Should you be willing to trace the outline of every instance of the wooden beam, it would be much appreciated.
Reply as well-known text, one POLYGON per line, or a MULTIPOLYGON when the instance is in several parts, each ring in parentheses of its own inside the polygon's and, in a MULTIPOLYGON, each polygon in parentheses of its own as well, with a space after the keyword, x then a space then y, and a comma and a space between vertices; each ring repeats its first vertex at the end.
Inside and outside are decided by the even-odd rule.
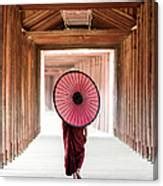
POLYGON ((93 17, 91 27, 92 29, 96 28, 94 29, 108 29, 115 28, 113 25, 106 23, 106 21, 102 19, 100 18, 102 17, 92 16, 93 17))
POLYGON ((23 20, 23 24, 26 24, 30 21, 35 17, 39 15, 41 15, 39 14, 43 11, 38 11, 34 13, 24 19, 23 20))
POLYGON ((50 67, 45 67, 45 75, 51 76, 55 76, 56 74, 60 73, 61 70, 64 71, 67 69, 69 69, 75 66, 73 65, 63 65, 65 66, 59 65, 61 66, 50 68, 52 67, 48 68, 50 67))
POLYGON ((122 11, 121 11, 118 9, 113 8, 112 11, 115 12, 120 15, 127 18, 128 19, 134 22, 136 22, 135 18, 132 16, 122 11))
POLYGON ((90 60, 96 57, 100 57, 104 55, 106 55, 106 51, 105 53, 100 53, 96 52, 98 53, 83 54, 85 53, 77 54, 71 54, 73 55, 66 54, 68 55, 64 54, 56 55, 55 54, 50 56, 49 55, 45 56, 45 68, 58 68, 68 66, 72 67, 73 66, 84 61, 85 62, 87 62, 85 63, 92 61, 90 60))
POLYGON ((124 25, 119 24, 119 22, 117 22, 114 18, 110 18, 107 14, 106 16, 106 13, 104 13, 98 10, 93 10, 93 13, 92 13, 94 17, 96 17, 102 20, 107 24, 109 24, 116 28, 121 30, 124 31, 128 30, 127 28, 126 30, 126 26, 124 29, 124 25))
POLYGON ((59 71, 59 69, 53 68, 45 68, 45 73, 49 73, 47 72, 51 73, 55 73, 59 71))
POLYGON ((56 23, 58 23, 59 20, 61 20, 61 16, 59 11, 55 11, 57 12, 54 12, 48 16, 45 16, 47 17, 43 19, 39 22, 36 23, 38 24, 33 25, 30 29, 34 31, 38 30, 42 30, 43 31, 51 27, 52 26, 54 27, 56 23))
POLYGON ((134 8, 138 7, 140 4, 140 2, 116 2, 106 3, 102 2, 104 3, 76 3, 60 4, 33 4, 19 5, 19 8, 22 10, 48 10, 53 9, 51 10, 58 9, 83 9, 100 8, 105 8, 103 9, 110 8, 134 8))
POLYGON ((61 16, 59 12, 57 13, 56 13, 52 15, 45 20, 44 19, 45 24, 40 25, 38 28, 38 30, 44 31, 54 28, 59 24, 63 22, 61 21, 63 21, 61 16))
POLYGON ((102 35, 106 36, 115 35, 119 36, 118 35, 122 36, 120 35, 127 35, 131 32, 119 31, 121 30, 114 28, 116 29, 101 29, 95 30, 97 29, 92 30, 84 29, 72 29, 68 30, 54 31, 34 31, 28 32, 28 31, 26 32, 27 36, 35 37, 40 36, 43 34, 47 35, 62 36, 77 36, 82 35, 80 36, 85 35, 90 36, 94 35, 95 36, 100 36, 102 35))
POLYGON ((31 19, 27 19, 27 17, 23 22, 23 26, 26 27, 31 27, 44 19, 52 15, 52 13, 53 15, 55 11, 51 11, 47 10, 48 11, 40 11, 42 12, 38 11, 40 13, 37 13, 37 12, 29 17, 31 19))
POLYGON ((45 65, 48 67, 56 67, 61 64, 65 64, 72 65, 79 62, 84 58, 84 59, 88 59, 83 57, 81 60, 81 57, 77 57, 79 58, 75 57, 75 58, 71 56, 66 55, 68 56, 64 57, 62 57, 62 54, 61 57, 55 57, 55 56, 52 58, 45 60, 45 65))
POLYGON ((63 45, 64 44, 59 45, 53 44, 49 45, 47 44, 43 44, 37 45, 40 51, 41 50, 59 50, 74 49, 86 49, 84 48, 91 49, 105 49, 103 48, 108 49, 108 48, 111 49, 117 49, 115 48, 119 47, 119 43, 101 43, 94 45, 94 43, 88 43, 83 45, 79 44, 75 44, 63 45))
POLYGON ((61 71, 57 71, 55 72, 45 72, 45 76, 53 76, 53 77, 57 75, 55 74, 57 74, 61 71))
POLYGON ((68 64, 64 63, 56 64, 55 63, 54 61, 53 66, 47 66, 45 63, 45 71, 56 71, 57 69, 57 71, 61 68, 65 68, 63 69, 67 68, 71 68, 71 67, 75 65, 73 64, 68 64))
POLYGON ((99 18, 103 20, 107 23, 117 28, 122 31, 130 31, 132 27, 136 24, 136 23, 135 19, 134 21, 112 10, 106 9, 108 10, 99 9, 95 9, 94 8, 93 13, 94 16, 99 18))
POLYGON ((127 14, 128 13, 119 12, 121 11, 116 11, 116 9, 109 9, 105 10, 107 11, 107 16, 108 14, 110 18, 111 17, 117 20, 120 20, 118 21, 125 25, 130 27, 130 28, 134 25, 136 24, 136 19, 135 19, 127 14))
POLYGON ((102 30, 88 30, 82 29, 84 30, 70 30, 58 31, 30 32, 26 32, 27 36, 29 36, 36 44, 41 45, 60 45, 65 46, 65 45, 69 46, 73 45, 84 46, 91 45, 95 47, 98 46, 111 45, 115 45, 120 43, 128 34, 127 32, 122 32, 116 29, 102 30))

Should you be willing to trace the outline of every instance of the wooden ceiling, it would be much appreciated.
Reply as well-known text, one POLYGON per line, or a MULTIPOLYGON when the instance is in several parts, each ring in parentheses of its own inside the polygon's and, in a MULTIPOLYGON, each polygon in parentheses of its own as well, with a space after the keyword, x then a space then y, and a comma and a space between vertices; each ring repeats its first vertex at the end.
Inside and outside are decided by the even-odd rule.
POLYGON ((59 48, 66 47, 74 47, 72 46, 81 47, 107 47, 114 46, 118 44, 130 33, 132 29, 136 24, 137 13, 137 9, 140 5, 140 3, 81 3, 83 4, 78 3, 74 4, 51 4, 39 5, 19 5, 21 16, 22 27, 26 34, 38 45, 44 49, 48 49, 55 48, 57 45, 59 48))
POLYGON ((126 8, 122 7, 123 8, 110 8, 107 6, 103 9, 100 5, 99 8, 81 9, 80 7, 76 8, 67 10, 65 6, 57 8, 57 6, 54 8, 49 7, 49 10, 46 5, 38 6, 34 5, 28 6, 30 5, 24 5, 20 6, 21 11, 22 23, 23 28, 28 31, 42 31, 57 30, 61 30, 65 28, 65 24, 63 23, 71 23, 73 26, 75 21, 78 26, 82 28, 82 26, 90 24, 89 22, 91 21, 91 29, 103 29, 114 28, 119 29, 123 31, 129 31, 136 23, 137 4, 134 3, 133 6, 134 7, 130 6, 126 8), (81 20, 84 16, 85 13, 85 20, 83 19, 81 20), (42 8, 44 7, 45 9, 42 8), (78 15, 78 20, 77 18, 78 15))

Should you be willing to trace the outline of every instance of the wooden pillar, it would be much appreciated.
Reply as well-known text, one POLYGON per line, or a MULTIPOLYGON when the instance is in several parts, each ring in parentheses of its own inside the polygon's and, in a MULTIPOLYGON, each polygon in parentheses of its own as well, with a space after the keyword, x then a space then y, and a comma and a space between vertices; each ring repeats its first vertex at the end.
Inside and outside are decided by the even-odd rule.
POLYGON ((11 162, 17 156, 22 153, 27 146, 40 131, 39 126, 40 125, 39 120, 39 88, 40 84, 39 73, 39 65, 37 51, 38 50, 34 43, 27 37, 24 34, 21 30, 21 25, 19 7, 12 5, 14 6, 0 6, 0 40, 2 44, 0 50, 1 54, 0 63, 0 119, 0 163, 1 167, 9 161, 11 162))
POLYGON ((130 34, 121 44, 120 52, 120 56, 118 62, 118 89, 118 105, 117 103, 118 109, 117 108, 118 123, 116 129, 116 135, 133 149, 139 153, 140 153, 142 157, 154 162, 156 158, 157 154, 157 88, 157 4, 153 1, 146 1, 137 8, 137 25, 136 30, 133 30, 130 34))
POLYGON ((53 100, 52 98, 53 96, 52 97, 54 85, 55 74, 54 76, 50 75, 45 75, 45 102, 46 110, 53 110, 53 100))
POLYGON ((3 143, 2 145, 3 141, 3 123, 2 108, 2 77, 3 61, 3 41, 4 43, 3 36, 3 12, 2 8, 3 9, 1 5, 0 7, 0 44, 1 42, 0 47, 0 168, 4 167, 3 166, 3 155, 4 157, 3 150, 3 143))

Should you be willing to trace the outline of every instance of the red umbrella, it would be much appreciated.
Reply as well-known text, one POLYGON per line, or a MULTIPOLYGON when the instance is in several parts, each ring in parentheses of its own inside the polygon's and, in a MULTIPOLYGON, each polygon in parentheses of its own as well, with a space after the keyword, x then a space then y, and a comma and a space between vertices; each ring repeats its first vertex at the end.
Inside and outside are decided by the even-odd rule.
POLYGON ((94 121, 99 111, 100 103, 100 98, 98 90, 93 80, 86 74, 80 71, 71 71, 64 73, 57 81, 54 88, 53 95, 53 99, 55 108, 62 120, 71 125, 78 127, 82 127, 87 125, 94 121))

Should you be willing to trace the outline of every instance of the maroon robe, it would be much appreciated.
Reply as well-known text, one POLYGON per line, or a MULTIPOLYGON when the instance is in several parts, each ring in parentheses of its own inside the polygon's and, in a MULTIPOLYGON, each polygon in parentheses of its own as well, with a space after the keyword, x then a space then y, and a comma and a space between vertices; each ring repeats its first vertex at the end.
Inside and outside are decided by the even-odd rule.
POLYGON ((82 165, 84 158, 85 154, 85 150, 84 145, 86 142, 86 135, 84 135, 84 132, 85 128, 83 127, 74 127, 69 125, 64 122, 63 121, 62 127, 63 125, 63 132, 64 150, 64 161, 65 171, 66 175, 70 176, 77 171, 78 167, 80 169, 82 165))

